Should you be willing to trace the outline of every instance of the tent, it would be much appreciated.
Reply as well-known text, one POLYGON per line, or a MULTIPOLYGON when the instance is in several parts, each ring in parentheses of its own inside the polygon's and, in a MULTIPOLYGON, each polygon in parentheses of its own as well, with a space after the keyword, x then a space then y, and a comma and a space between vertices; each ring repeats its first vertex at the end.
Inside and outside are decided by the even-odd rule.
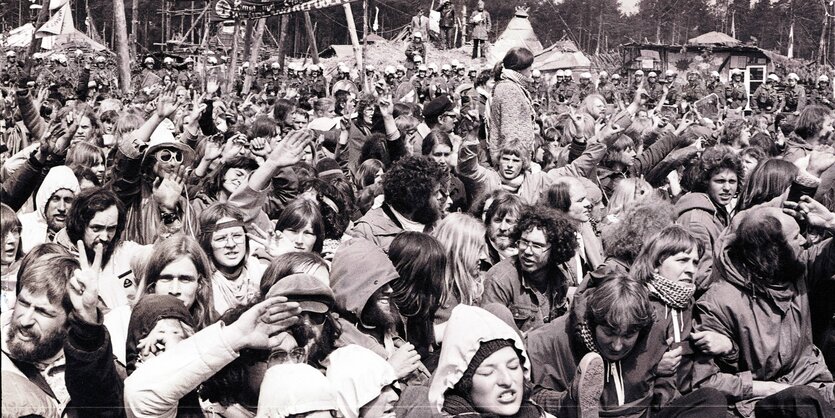
POLYGON ((695 45, 712 45, 733 46, 740 45, 742 42, 724 33, 720 32, 712 31, 693 38, 688 41, 688 44, 695 45))
POLYGON ((591 67, 591 61, 580 51, 572 41, 566 40, 557 42, 535 56, 533 68, 538 69, 542 72, 548 72, 563 69, 587 69, 591 67))
POLYGON ((515 15, 489 51, 488 62, 492 65, 503 59, 507 51, 515 47, 524 47, 532 51, 535 56, 543 51, 543 47, 533 29, 528 17, 527 9, 517 7, 515 15))
MULTIPOLYGON (((70 7, 69 0, 51 0, 49 8, 51 13, 50 19, 37 29, 36 37, 42 38, 41 47, 47 50, 58 50, 74 48, 99 52, 107 49, 106 47, 75 28, 70 7)), ((3 44, 10 47, 25 48, 30 44, 35 27, 29 23, 11 31, 9 36, 3 44)))

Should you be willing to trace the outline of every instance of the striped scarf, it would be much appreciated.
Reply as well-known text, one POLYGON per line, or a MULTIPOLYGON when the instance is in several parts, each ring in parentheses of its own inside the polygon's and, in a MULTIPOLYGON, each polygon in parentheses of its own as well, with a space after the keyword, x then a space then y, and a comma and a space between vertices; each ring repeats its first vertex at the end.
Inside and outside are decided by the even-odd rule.
POLYGON ((697 287, 692 283, 677 281, 672 281, 656 273, 654 273, 648 282, 650 293, 662 301, 668 306, 675 309, 682 310, 688 307, 697 287))

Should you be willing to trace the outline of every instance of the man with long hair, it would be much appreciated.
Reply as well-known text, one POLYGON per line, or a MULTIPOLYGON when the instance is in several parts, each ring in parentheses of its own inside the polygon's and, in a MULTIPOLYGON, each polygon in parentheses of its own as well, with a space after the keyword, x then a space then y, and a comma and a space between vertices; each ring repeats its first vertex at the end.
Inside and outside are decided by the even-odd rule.
MULTIPOLYGON (((807 249, 805 239, 797 222, 777 208, 755 208, 737 217, 719 239, 713 273, 718 279, 697 303, 694 318, 696 331, 715 331, 731 339, 733 351, 718 358, 696 361, 693 373, 693 384, 698 387, 712 387, 721 391, 733 402, 737 413, 742 416, 795 417, 824 417, 835 405, 835 384, 819 350, 813 346, 808 297, 822 281, 832 280, 835 269, 835 247, 830 239, 807 249)), ((808 217, 809 223, 835 230, 832 214, 823 209, 821 213, 828 213, 829 223, 819 222, 824 216, 808 217)))

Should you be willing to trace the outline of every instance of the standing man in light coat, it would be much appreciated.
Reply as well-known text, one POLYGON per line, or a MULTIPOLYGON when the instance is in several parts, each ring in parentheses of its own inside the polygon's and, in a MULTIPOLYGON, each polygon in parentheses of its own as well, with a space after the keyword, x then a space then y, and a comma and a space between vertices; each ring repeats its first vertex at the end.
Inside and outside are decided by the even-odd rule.
POLYGON ((484 56, 483 50, 486 42, 489 40, 489 35, 492 25, 491 16, 484 8, 484 1, 480 0, 477 5, 477 9, 472 14, 470 18, 470 22, 473 26, 472 31, 473 50, 472 55, 472 59, 480 58, 484 56))

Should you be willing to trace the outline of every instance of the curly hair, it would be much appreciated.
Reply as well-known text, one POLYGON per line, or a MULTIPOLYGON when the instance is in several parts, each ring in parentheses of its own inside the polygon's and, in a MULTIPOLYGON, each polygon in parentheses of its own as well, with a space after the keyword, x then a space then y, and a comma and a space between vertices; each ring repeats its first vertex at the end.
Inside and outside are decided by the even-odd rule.
POLYGON ((434 199, 433 192, 437 184, 444 184, 448 172, 438 163, 426 157, 408 156, 397 161, 385 174, 383 180, 383 188, 386 203, 399 212, 405 214, 412 213, 416 210, 425 210, 431 205, 430 199, 434 199))
POLYGON ((527 206, 522 212, 515 228, 511 235, 512 241, 517 242, 523 234, 535 228, 540 229, 544 233, 547 243, 551 246, 548 266, 551 271, 555 271, 559 265, 571 259, 575 254, 578 248, 577 234, 578 230, 576 223, 565 215, 553 209, 534 206, 527 206))
POLYGON ((728 247, 728 258, 753 286, 762 287, 770 285, 778 285, 805 276, 805 265, 797 259, 792 248, 783 232, 781 222, 774 213, 780 209, 772 208, 762 208, 753 210, 744 217, 740 223, 735 234, 728 247))
POLYGON ((738 118, 732 119, 727 122, 724 127, 719 140, 719 143, 725 145, 734 145, 734 144, 740 136, 743 129, 747 128, 748 123, 745 119, 738 118))
POLYGON ((724 170, 732 170, 736 175, 738 180, 744 179, 743 166, 740 157, 732 148, 726 145, 718 145, 705 150, 698 162, 694 179, 692 191, 706 193, 711 179, 715 175, 724 170))
POLYGON ((604 252, 609 257, 615 257, 631 265, 639 253, 646 239, 664 228, 673 224, 676 218, 673 204, 657 198, 652 198, 637 203, 623 212, 623 216, 619 217, 619 221, 608 225, 604 227, 601 235, 604 252))
POLYGON ((112 255, 112 251, 120 241, 126 225, 126 208, 116 194, 108 188, 95 187, 85 190, 78 194, 74 202, 67 214, 66 227, 67 237, 74 243, 82 239, 89 224, 96 214, 115 206, 117 210, 117 223, 111 245, 106 245, 103 261, 106 264, 112 255))

